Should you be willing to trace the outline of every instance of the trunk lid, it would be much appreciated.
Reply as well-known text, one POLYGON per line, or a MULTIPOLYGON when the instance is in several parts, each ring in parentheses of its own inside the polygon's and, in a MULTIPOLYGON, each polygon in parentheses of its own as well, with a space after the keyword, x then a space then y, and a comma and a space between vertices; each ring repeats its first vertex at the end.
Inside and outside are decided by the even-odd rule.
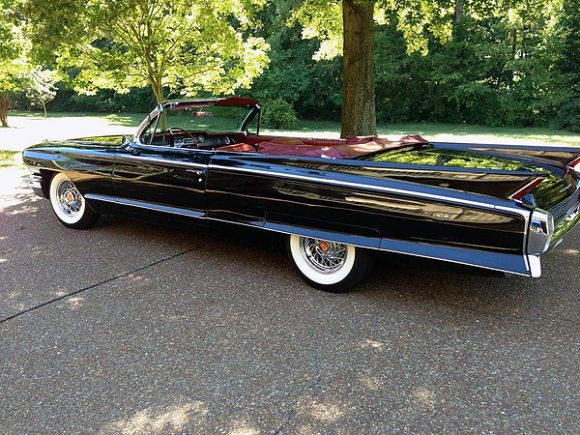
POLYGON ((568 166, 580 157, 580 148, 545 147, 441 143, 431 143, 422 145, 407 146, 382 152, 362 158, 369 161, 405 165, 416 165, 423 171, 415 173, 406 180, 411 181, 493 196, 498 198, 522 200, 544 209, 549 210, 571 198, 578 189, 578 175, 568 166))

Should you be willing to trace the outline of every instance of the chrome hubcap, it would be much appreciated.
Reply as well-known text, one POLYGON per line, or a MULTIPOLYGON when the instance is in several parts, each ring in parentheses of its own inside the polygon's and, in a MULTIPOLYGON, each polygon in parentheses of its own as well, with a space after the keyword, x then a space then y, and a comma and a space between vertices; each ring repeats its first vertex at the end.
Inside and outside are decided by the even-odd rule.
POLYGON ((301 245, 304 257, 313 268, 323 273, 331 273, 337 271, 344 265, 347 255, 347 246, 343 244, 316 239, 310 238, 301 238, 301 245))
POLYGON ((83 202, 83 197, 71 181, 65 180, 58 185, 57 194, 58 205, 62 212, 68 216, 73 217, 79 214, 81 210, 83 202))

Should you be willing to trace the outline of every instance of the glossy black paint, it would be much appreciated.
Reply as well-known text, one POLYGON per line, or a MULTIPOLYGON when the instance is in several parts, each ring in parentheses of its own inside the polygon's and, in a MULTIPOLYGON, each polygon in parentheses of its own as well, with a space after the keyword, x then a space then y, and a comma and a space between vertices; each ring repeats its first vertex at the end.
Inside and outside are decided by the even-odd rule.
POLYGON ((211 153, 200 151, 192 154, 191 150, 149 148, 128 145, 115 150, 115 166, 112 179, 115 195, 122 198, 187 209, 197 212, 201 218, 205 213, 206 207, 205 185, 208 173, 208 166, 211 153))
POLYGON ((262 228, 273 231, 322 238, 364 247, 440 259, 526 275, 532 274, 526 246, 529 221, 534 207, 509 199, 509 195, 542 173, 551 181, 551 188, 538 189, 538 201, 552 209, 567 208, 554 218, 563 220, 570 216, 569 209, 580 203, 578 175, 567 170, 564 163, 580 153, 570 148, 538 149, 475 146, 468 144, 421 144, 406 147, 393 155, 391 162, 385 153, 362 159, 343 160, 290 156, 270 156, 257 154, 147 146, 115 136, 41 144, 28 148, 23 154, 24 161, 45 183, 53 172, 64 172, 73 180, 93 208, 107 212, 112 206, 208 221, 222 221, 262 228))
MULTIPOLYGON (((280 223, 371 237, 407 240, 423 243, 436 243, 487 250, 494 250, 519 254, 523 252, 523 236, 526 219, 520 214, 510 214, 468 205, 463 202, 483 200, 480 195, 458 192, 431 186, 420 186, 386 177, 372 178, 341 171, 343 164, 331 164, 326 161, 316 163, 313 158, 302 162, 308 167, 284 164, 286 158, 232 157, 222 153, 213 157, 207 189, 208 216, 243 222, 254 221, 280 223), (342 186, 311 181, 312 176, 323 180, 353 183, 352 187, 342 186), (409 195, 412 191, 429 195, 439 195, 446 199, 437 201, 409 195), (373 186, 401 190, 400 194, 391 194, 372 190, 373 186), (361 182, 372 186, 367 188, 356 187, 361 182), (288 179, 288 175, 304 177, 304 179, 288 179), (260 170, 269 171, 269 174, 259 174, 260 170), (227 204, 227 210, 223 210, 223 204, 227 204)), ((486 204, 508 205, 503 201, 485 197, 486 204)), ((521 213, 530 213, 525 208, 521 208, 521 213)))

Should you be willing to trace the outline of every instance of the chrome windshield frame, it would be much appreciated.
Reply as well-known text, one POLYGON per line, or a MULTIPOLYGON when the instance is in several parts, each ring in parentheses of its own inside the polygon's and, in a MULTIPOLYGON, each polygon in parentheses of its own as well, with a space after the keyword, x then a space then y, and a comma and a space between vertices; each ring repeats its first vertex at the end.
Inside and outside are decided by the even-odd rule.
MULTIPOLYGON (((181 101, 170 101, 158 104, 147 116, 138 127, 136 132, 134 142, 139 145, 144 146, 155 146, 155 145, 143 143, 141 139, 144 133, 151 124, 159 121, 159 115, 168 107, 174 107, 180 105, 187 105, 189 106, 197 104, 187 100, 181 101)), ((261 119, 261 107, 257 104, 253 106, 230 106, 244 108, 245 107, 249 109, 248 113, 241 124, 239 130, 235 131, 231 133, 246 133, 249 126, 254 119, 258 116, 256 135, 259 134, 261 119)), ((215 104, 215 102, 210 100, 206 101, 200 100, 198 104, 215 104)))

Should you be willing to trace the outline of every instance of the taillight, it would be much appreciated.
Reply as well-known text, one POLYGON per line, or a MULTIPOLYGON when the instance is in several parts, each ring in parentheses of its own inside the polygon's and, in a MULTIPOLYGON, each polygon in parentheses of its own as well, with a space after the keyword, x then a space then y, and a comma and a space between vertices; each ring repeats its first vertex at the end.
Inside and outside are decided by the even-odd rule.
POLYGON ((552 214, 539 209, 537 209, 532 212, 528 234, 528 254, 537 255, 543 254, 549 249, 554 230, 554 220, 552 214))
POLYGON ((579 156, 567 165, 569 168, 577 172, 580 172, 580 156, 579 156))
POLYGON ((512 199, 516 200, 520 200, 529 193, 539 186, 545 179, 545 177, 541 176, 537 178, 536 178, 522 187, 511 195, 510 196, 509 198, 512 199))

